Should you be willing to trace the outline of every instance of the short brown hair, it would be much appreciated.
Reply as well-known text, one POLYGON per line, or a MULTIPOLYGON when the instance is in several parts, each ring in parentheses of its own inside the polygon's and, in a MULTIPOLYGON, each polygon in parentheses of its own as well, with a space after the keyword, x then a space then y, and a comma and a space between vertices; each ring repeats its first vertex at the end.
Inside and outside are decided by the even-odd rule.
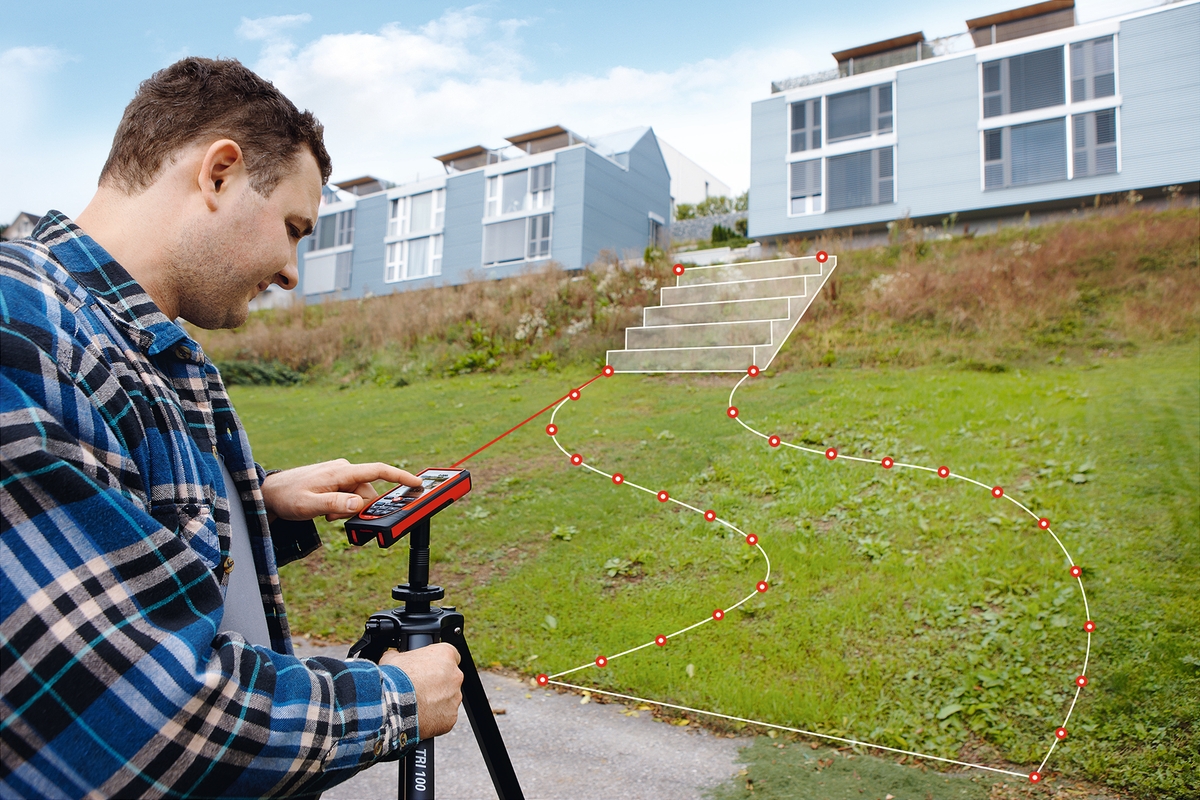
POLYGON ((162 69, 143 82, 125 110, 99 181, 101 185, 108 183, 134 195, 151 186, 163 168, 181 148, 197 142, 227 138, 237 142, 241 148, 252 188, 267 197, 293 165, 302 145, 308 147, 317 162, 324 184, 332 172, 331 160, 323 142, 323 127, 310 111, 301 112, 278 89, 234 59, 213 59, 188 57, 162 69))

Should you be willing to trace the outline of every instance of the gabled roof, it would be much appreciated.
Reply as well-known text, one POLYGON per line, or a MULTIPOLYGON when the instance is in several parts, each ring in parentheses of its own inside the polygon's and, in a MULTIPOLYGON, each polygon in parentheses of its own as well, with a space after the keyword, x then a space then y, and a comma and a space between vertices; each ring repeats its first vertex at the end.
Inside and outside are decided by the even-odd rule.
POLYGON ((647 126, 640 126, 589 139, 590 144, 601 154, 608 155, 628 152, 652 129, 647 126))

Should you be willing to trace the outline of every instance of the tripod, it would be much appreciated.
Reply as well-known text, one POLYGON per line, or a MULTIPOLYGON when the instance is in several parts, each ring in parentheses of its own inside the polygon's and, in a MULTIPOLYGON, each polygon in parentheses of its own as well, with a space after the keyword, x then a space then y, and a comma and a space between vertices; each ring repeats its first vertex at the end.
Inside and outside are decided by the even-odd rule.
MULTIPOLYGON (((452 644, 459 652, 461 659, 463 705, 500 800, 523 800, 523 793, 514 771, 463 633, 464 617, 452 606, 442 607, 431 605, 445 596, 443 587, 429 584, 430 526, 428 516, 410 528, 409 581, 393 587, 392 598, 404 602, 404 607, 375 613, 367 622, 363 636, 349 651, 349 657, 363 657, 378 662, 387 649, 409 651, 441 641, 452 644)), ((433 800, 435 796, 434 739, 422 740, 401 762, 398 789, 398 800, 433 800)))

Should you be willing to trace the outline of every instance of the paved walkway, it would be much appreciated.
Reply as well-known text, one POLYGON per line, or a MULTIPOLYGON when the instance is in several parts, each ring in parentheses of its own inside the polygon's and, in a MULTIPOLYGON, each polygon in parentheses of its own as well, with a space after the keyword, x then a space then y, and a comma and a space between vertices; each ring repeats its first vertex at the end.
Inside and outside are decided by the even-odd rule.
MULTIPOLYGON (((533 687, 510 677, 486 672, 480 673, 494 712, 504 710, 496 718, 527 800, 578 800, 595 797, 659 800, 702 798, 708 789, 727 782, 739 770, 738 751, 748 740, 719 738, 690 726, 685 728, 654 721, 649 712, 627 717, 628 707, 615 704, 580 703, 581 697, 533 687)), ((492 800, 496 795, 464 712, 460 709, 458 724, 448 735, 436 739, 436 797, 446 800, 492 800)), ((396 797, 398 764, 385 764, 370 769, 322 795, 325 800, 358 800, 396 797)), ((343 658, 349 646, 312 647, 297 641, 296 650, 299 656, 327 655, 343 658)))

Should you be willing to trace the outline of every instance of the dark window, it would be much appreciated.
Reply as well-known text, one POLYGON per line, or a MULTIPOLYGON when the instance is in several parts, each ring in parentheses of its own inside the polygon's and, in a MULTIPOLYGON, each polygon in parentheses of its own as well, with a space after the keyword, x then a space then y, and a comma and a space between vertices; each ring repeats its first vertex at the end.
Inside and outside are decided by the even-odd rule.
POLYGON ((791 104, 791 137, 790 152, 800 152, 821 147, 821 98, 811 99, 791 104))
POLYGON ((1092 40, 1071 44, 1071 53, 1072 101, 1077 102, 1115 95, 1115 65, 1112 35, 1092 40))
POLYGON ((822 211, 822 188, 821 159, 793 162, 790 166, 790 202, 789 209, 791 214, 816 213, 822 211))
POLYGON ((984 63, 983 68, 984 118, 1065 104, 1065 82, 1062 47, 1057 47, 984 63))
POLYGON ((1063 180, 1067 178, 1066 159, 1065 117, 1009 127, 984 132, 984 185, 987 190, 1063 180))
POLYGON ((1073 136, 1073 166, 1075 178, 1114 173, 1117 171, 1116 116, 1115 108, 1072 116, 1073 136))
POLYGON ((894 202, 894 149, 889 147, 827 158, 828 180, 828 206, 830 211, 894 202))
POLYGON ((529 217, 529 237, 528 258, 533 259, 550 257, 551 225, 551 214, 529 217))
POLYGON ((828 126, 827 141, 831 142, 889 132, 893 129, 893 93, 891 84, 884 84, 828 96, 828 126))

